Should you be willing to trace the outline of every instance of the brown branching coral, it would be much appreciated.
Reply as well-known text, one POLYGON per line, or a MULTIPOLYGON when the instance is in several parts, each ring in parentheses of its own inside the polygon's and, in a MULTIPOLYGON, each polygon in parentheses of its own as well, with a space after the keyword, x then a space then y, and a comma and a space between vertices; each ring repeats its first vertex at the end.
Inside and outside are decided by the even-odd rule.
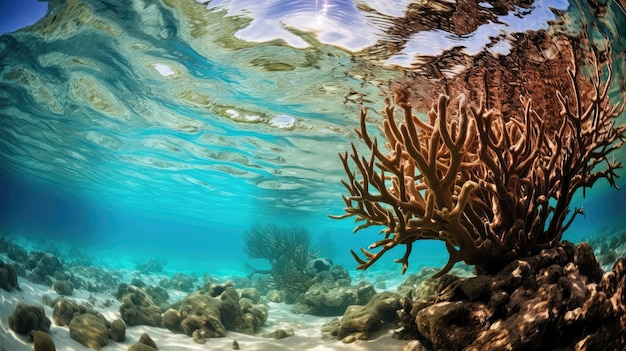
POLYGON ((576 190, 590 187, 600 179, 605 179, 615 188, 616 171, 622 164, 609 158, 612 152, 622 146, 625 138, 626 126, 615 126, 615 120, 623 110, 623 104, 615 105, 609 100, 608 91, 611 80, 611 61, 599 62, 600 57, 611 57, 595 52, 591 75, 584 75, 574 68, 568 70, 570 85, 569 91, 556 91, 556 101, 560 107, 560 115, 541 115, 533 111, 531 98, 521 98, 522 110, 517 114, 510 113, 506 115, 495 109, 486 109, 484 103, 471 104, 461 95, 456 101, 456 109, 448 96, 442 95, 429 112, 426 122, 414 115, 406 91, 397 92, 395 104, 401 108, 404 117, 401 123, 396 122, 393 104, 387 99, 383 113, 384 120, 381 129, 385 139, 386 153, 367 131, 365 109, 361 110, 360 129, 356 132, 372 153, 367 157, 361 156, 353 143, 351 154, 340 155, 349 180, 342 182, 351 195, 344 197, 346 213, 333 218, 354 217, 360 223, 354 231, 373 226, 383 226, 384 238, 361 250, 364 258, 351 251, 361 269, 366 269, 397 245, 406 245, 404 256, 397 260, 406 272, 414 241, 425 239, 443 240, 450 256, 448 262, 436 276, 444 275, 460 260, 476 266, 479 272, 494 272, 514 258, 526 256, 555 245, 581 209, 576 209, 571 213, 569 206, 576 190))

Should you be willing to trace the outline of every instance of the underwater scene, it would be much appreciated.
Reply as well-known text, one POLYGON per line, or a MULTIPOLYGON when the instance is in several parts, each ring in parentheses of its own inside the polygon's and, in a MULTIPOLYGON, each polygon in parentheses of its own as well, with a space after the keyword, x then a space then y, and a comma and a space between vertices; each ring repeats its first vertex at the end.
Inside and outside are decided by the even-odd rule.
POLYGON ((0 7, 0 351, 49 350, 401 350, 406 351, 555 350, 626 350, 626 198, 624 194, 626 149, 626 0, 272 0, 66 0, 28 1, 6 0, 0 7))

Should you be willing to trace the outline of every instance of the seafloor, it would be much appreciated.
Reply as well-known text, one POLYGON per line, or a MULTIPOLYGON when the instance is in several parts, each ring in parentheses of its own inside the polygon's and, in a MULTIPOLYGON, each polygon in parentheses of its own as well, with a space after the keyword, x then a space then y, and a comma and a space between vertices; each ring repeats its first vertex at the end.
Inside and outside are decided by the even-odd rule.
POLYGON ((469 267, 461 267, 440 279, 430 279, 436 269, 427 267, 417 274, 400 275, 392 272, 368 272, 364 275, 322 259, 315 264, 316 270, 308 272, 314 282, 305 293, 278 286, 262 273, 247 276, 243 273, 214 275, 171 271, 169 262, 156 259, 132 263, 109 258, 119 266, 112 268, 93 263, 90 252, 48 242, 44 246, 15 235, 0 237, 0 324, 0 351, 37 350, 61 350, 232 350, 480 350, 485 338, 502 339, 501 347, 490 346, 489 350, 570 350, 619 349, 624 343, 623 331, 626 259, 626 232, 616 230, 587 240, 594 245, 565 243, 534 257, 515 261, 498 275, 474 277, 469 267), (598 335, 612 335, 617 329, 618 335, 613 344, 598 344, 598 335), (613 303, 613 308, 590 310, 597 305, 598 295, 613 303))

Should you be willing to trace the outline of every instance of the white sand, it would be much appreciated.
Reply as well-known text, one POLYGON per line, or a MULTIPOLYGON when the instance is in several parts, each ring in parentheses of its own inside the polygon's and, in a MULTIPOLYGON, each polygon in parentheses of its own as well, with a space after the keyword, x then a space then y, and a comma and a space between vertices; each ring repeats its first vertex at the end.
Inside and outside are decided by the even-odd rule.
MULTIPOLYGON (((409 342, 393 339, 388 331, 375 336, 371 340, 345 344, 340 341, 327 341, 321 339, 321 326, 334 317, 318 317, 307 315, 297 315, 290 312, 291 306, 284 304, 268 303, 269 316, 267 322, 255 336, 232 332, 227 332, 227 337, 207 339, 207 344, 196 344, 191 337, 171 332, 164 328, 141 326, 127 326, 125 342, 120 343, 109 340, 109 344, 101 349, 106 351, 125 350, 137 341, 142 333, 148 333, 161 350, 171 351, 184 350, 232 350, 233 339, 238 341, 241 350, 296 350, 300 351, 351 350, 400 350, 409 342), (262 337, 278 328, 294 329, 295 335, 278 340, 262 337)), ((59 296, 48 287, 33 283, 19 276, 20 291, 15 289, 10 293, 0 289, 0 351, 19 351, 32 350, 33 347, 26 336, 17 334, 8 328, 8 317, 13 311, 18 302, 43 306, 48 317, 52 320, 52 308, 43 305, 42 298, 46 294, 54 299, 59 296)), ((110 294, 96 294, 75 288, 74 295, 68 298, 85 301, 91 296, 96 299, 95 309, 103 313, 108 320, 120 318, 118 301, 110 294), (114 303, 105 309, 102 304, 108 299, 114 303)), ((58 351, 80 351, 89 349, 71 338, 67 327, 60 327, 53 324, 49 330, 58 351)), ((174 298, 181 298, 180 291, 174 298)))

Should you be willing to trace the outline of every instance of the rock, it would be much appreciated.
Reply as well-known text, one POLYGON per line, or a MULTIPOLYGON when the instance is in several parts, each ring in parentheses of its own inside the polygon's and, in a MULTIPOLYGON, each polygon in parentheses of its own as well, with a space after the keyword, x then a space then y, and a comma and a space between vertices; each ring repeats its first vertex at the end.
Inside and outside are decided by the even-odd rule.
POLYGON ((53 287, 53 288, 58 294, 66 296, 72 295, 73 291, 73 286, 72 282, 65 280, 58 280, 54 282, 53 287))
POLYGON ((220 300, 203 291, 190 293, 183 301, 180 308, 180 313, 182 320, 180 325, 183 332, 191 337, 195 330, 200 329, 206 337, 224 337, 226 329, 221 321, 220 300))
POLYGON ((168 298, 169 300, 169 295, 165 289, 159 286, 145 286, 143 290, 151 297, 154 304, 158 306, 161 312, 166 311, 169 307, 168 298))
POLYGON ((54 342, 49 334, 45 332, 39 331, 33 331, 31 335, 32 336, 34 351, 56 351, 56 348, 54 342))
POLYGON ((250 299, 253 304, 257 304, 261 303, 261 297, 257 289, 253 288, 246 288, 242 290, 240 294, 241 298, 245 298, 250 299))
POLYGON ((333 265, 331 260, 327 258, 316 258, 308 261, 306 266, 305 271, 308 275, 313 276, 321 272, 325 271, 329 271, 333 265))
POLYGON ((118 342, 122 342, 125 340, 126 324, 121 319, 117 319, 112 322, 108 331, 108 335, 111 340, 118 342))
POLYGON ((602 269, 595 255, 592 247, 587 243, 581 243, 576 246, 573 263, 577 265, 580 273, 588 277, 589 281, 592 282, 597 283, 601 280, 603 273, 602 269))
POLYGON ((171 308, 164 312, 162 316, 163 322, 164 327, 173 331, 182 331, 180 326, 183 319, 179 311, 171 308))
POLYGON ((90 313, 86 313, 74 317, 69 324, 70 337, 87 347, 98 350, 102 347, 108 345, 108 330, 106 325, 103 320, 90 313))
POLYGON ((51 324, 50 319, 46 316, 42 306, 29 305, 19 302, 16 306, 12 314, 8 318, 9 328, 19 334, 28 335, 34 330, 48 332, 51 324))
POLYGON ((396 333, 397 337, 418 339, 421 345, 415 349, 456 350, 472 351, 483 350, 626 350, 626 276, 626 255, 616 261, 612 271, 597 278, 599 266, 590 246, 582 243, 575 248, 570 243, 563 243, 559 246, 541 251, 537 255, 513 261, 497 274, 466 278, 442 277, 438 295, 415 300, 409 295, 402 299, 399 312, 401 328, 396 333))
POLYGON ((362 282, 355 286, 336 286, 325 283, 318 283, 314 284, 303 294, 298 299, 292 309, 292 313, 300 313, 321 316, 331 316, 342 315, 348 306, 353 305, 365 305, 376 293, 373 286, 368 283, 362 282))
POLYGON ((193 341, 199 344, 205 344, 206 342, 206 336, 204 335, 204 331, 201 329, 196 329, 192 334, 193 341))
POLYGON ((195 342, 204 343, 206 338, 222 337, 226 335, 226 330, 231 330, 243 333, 254 334, 267 320, 267 308, 261 303, 261 299, 256 289, 249 288, 241 290, 246 297, 240 297, 236 289, 229 282, 224 284, 213 284, 206 286, 202 290, 189 294, 180 304, 179 310, 169 308, 163 315, 163 325, 171 330, 179 330, 189 336, 194 337, 195 342))
POLYGON ((89 313, 101 319, 108 327, 108 323, 103 315, 99 312, 94 309, 90 304, 86 303, 80 303, 80 304, 73 300, 65 298, 61 298, 56 301, 54 306, 52 315, 54 323, 59 326, 65 326, 69 324, 74 316, 89 313))
POLYGON ((52 278, 57 272, 62 273, 63 269, 61 261, 54 255, 50 253, 32 252, 28 257, 26 264, 26 268, 31 270, 31 272, 28 276, 28 279, 35 283, 41 284, 52 285, 52 278))
POLYGON ((280 303, 284 302, 285 298, 285 292, 282 290, 270 290, 267 294, 266 296, 269 302, 280 303))
POLYGON ((262 335, 266 338, 282 339, 294 335, 294 329, 290 328, 289 329, 285 329, 279 328, 280 329, 277 329, 273 332, 262 335))
POLYGON ((353 305, 348 307, 340 324, 336 333, 337 338, 346 340, 347 337, 357 339, 367 338, 373 332, 379 330, 386 324, 391 323, 395 328, 399 318, 396 312, 400 307, 400 295, 390 292, 383 292, 375 295, 365 306, 353 305))
POLYGON ((9 292, 11 292, 13 288, 19 288, 17 278, 17 272, 14 266, 10 264, 0 261, 0 288, 1 288, 9 292))
POLYGON ((158 348, 156 344, 153 340, 147 333, 143 333, 140 337, 139 341, 138 342, 145 345, 149 346, 155 349, 159 349, 158 348))
POLYGON ((163 325, 161 313, 161 309, 154 303, 152 299, 144 290, 128 284, 120 284, 117 295, 118 301, 121 297, 120 313, 122 318, 127 325, 142 325, 155 326, 159 327, 163 325))

